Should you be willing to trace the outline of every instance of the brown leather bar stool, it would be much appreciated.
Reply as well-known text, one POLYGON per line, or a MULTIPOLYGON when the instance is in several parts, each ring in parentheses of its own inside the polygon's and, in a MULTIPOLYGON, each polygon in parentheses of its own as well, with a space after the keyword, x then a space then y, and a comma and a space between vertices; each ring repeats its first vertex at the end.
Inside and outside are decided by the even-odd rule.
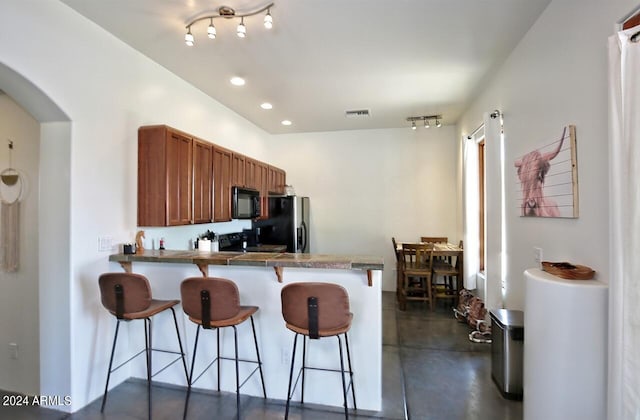
POLYGON ((316 370, 340 372, 342 381, 345 418, 348 418, 348 390, 351 389, 353 408, 357 410, 348 338, 347 333, 350 329, 353 315, 350 311, 348 293, 341 285, 327 283, 313 282, 309 283, 294 283, 284 286, 281 292, 282 312, 287 328, 295 333, 292 355, 285 415, 286 420, 288 417, 291 397, 302 374, 302 384, 301 403, 304 403, 305 370, 316 370), (324 369, 306 366, 306 338, 315 339, 337 336, 340 358, 340 369, 324 369), (303 346, 302 365, 292 389, 297 340, 299 335, 303 335, 303 346), (341 334, 344 334, 349 370, 345 370, 341 334), (345 378, 345 372, 350 376, 348 386, 345 378))
POLYGON ((185 358, 174 308, 181 301, 177 300, 158 300, 152 298, 151 288, 148 279, 141 274, 124 273, 105 273, 99 276, 99 283, 102 304, 117 320, 104 394, 102 399, 101 412, 103 412, 106 404, 108 388, 111 373, 115 371, 142 353, 146 353, 148 397, 148 417, 152 417, 151 378, 182 358, 185 376, 189 380, 185 358), (145 348, 126 361, 113 368, 113 361, 121 321, 131 321, 134 320, 144 320, 145 332, 145 348), (168 309, 172 311, 180 352, 152 348, 152 325, 151 318, 168 309), (152 375, 152 351, 175 354, 180 356, 152 375))
POLYGON ((253 316, 258 310, 258 306, 241 306, 238 289, 235 283, 228 279, 209 277, 192 277, 184 280, 181 285, 181 293, 183 309, 191 321, 197 324, 197 328, 189 378, 187 401, 185 405, 185 416, 187 411, 188 400, 192 386, 213 364, 217 362, 217 387, 220 392, 220 360, 235 360, 237 418, 240 418, 240 389, 255 372, 259 370, 264 398, 267 398, 262 367, 253 316), (217 329, 217 353, 215 359, 194 379, 194 370, 199 334, 201 329, 217 329), (256 362, 252 360, 239 359, 238 352, 238 339, 236 326, 242 323, 250 318, 257 358, 256 362), (235 358, 221 357, 220 352, 220 328, 232 327, 234 332, 235 358), (239 377, 239 362, 244 362, 257 364, 257 366, 241 384, 239 377))

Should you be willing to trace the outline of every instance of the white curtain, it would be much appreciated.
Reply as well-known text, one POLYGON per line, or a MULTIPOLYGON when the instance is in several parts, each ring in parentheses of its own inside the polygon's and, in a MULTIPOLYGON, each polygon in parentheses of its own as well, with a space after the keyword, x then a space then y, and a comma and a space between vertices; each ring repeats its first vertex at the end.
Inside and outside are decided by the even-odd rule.
POLYGON ((610 268, 610 325, 608 419, 640 419, 640 42, 630 42, 631 36, 640 30, 636 27, 616 34, 609 39, 610 144, 610 268))
POLYGON ((477 274, 479 270, 479 254, 477 251, 479 248, 479 217, 478 172, 479 168, 478 163, 478 149, 477 140, 484 136, 484 129, 482 128, 473 135, 463 139, 464 144, 463 157, 463 193, 464 201, 463 206, 464 222, 463 233, 465 254, 464 252, 464 288, 471 290, 476 289, 477 285, 477 274))
POLYGON ((463 232, 465 253, 464 264, 464 286, 468 289, 475 289, 479 287, 483 289, 485 302, 490 308, 502 307, 501 288, 504 256, 502 251, 503 237, 503 230, 502 226, 504 197, 503 174, 504 163, 503 148, 501 136, 502 130, 502 120, 498 111, 491 113, 485 113, 482 126, 472 134, 464 138, 463 170, 464 222, 463 232), (485 273, 486 283, 478 285, 478 275, 480 267, 479 250, 479 170, 478 142, 484 139, 485 143, 485 273))
POLYGON ((503 292, 502 288, 503 278, 503 262, 504 254, 503 250, 504 204, 504 174, 505 166, 502 139, 502 117, 497 111, 490 115, 486 112, 484 116, 485 146, 485 178, 486 182, 485 189, 485 257, 486 261, 485 268, 486 283, 485 288, 485 304, 487 308, 503 308, 503 292))

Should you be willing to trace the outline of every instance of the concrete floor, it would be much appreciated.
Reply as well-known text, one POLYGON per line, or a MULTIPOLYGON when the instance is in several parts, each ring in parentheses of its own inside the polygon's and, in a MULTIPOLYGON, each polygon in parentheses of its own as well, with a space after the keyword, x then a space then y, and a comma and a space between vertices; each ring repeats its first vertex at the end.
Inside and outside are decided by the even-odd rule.
MULTIPOLYGON (((394 293, 384 292, 383 300, 383 410, 379 412, 352 411, 353 419, 428 420, 482 419, 487 420, 522 420, 522 403, 503 399, 491 379, 491 356, 489 344, 472 343, 468 339, 468 328, 454 319, 450 308, 440 303, 434 312, 429 312, 423 304, 410 302, 406 312, 397 310, 394 293)), ((102 420, 130 420, 147 418, 146 387, 144 381, 130 380, 111 390, 104 414, 100 413, 100 398, 74 415, 37 407, 8 407, 0 404, 0 419, 23 420, 39 419, 102 420)), ((186 420, 212 419, 235 419, 235 393, 191 392, 186 420)), ((183 419, 186 391, 178 387, 153 386, 153 418, 157 420, 183 419)), ((284 414, 284 401, 243 396, 241 402, 243 419, 282 419, 284 414)), ((344 412, 339 408, 292 403, 291 420, 319 420, 344 418, 344 412)))

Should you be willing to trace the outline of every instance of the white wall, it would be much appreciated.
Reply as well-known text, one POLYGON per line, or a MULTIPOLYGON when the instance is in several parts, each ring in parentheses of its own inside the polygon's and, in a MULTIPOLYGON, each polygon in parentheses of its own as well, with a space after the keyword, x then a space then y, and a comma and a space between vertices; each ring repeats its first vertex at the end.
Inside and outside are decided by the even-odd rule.
MULTIPOLYGON (((57 1, 11 0, 4 2, 0 16, 0 56, 3 62, 37 86, 67 114, 72 122, 70 148, 65 151, 71 159, 71 166, 58 168, 62 175, 70 176, 71 240, 57 243, 58 237, 41 237, 49 245, 48 254, 57 255, 56 247, 68 247, 67 257, 71 262, 71 273, 48 273, 56 280, 68 286, 69 305, 61 301, 60 318, 49 318, 60 323, 48 339, 69 344, 70 378, 58 377, 60 393, 73 396, 73 406, 56 408, 74 411, 100 395, 104 382, 113 327, 112 319, 100 305, 97 278, 100 273, 120 268, 107 262, 108 253, 97 253, 97 236, 110 234, 117 242, 130 241, 136 226, 136 183, 137 129, 140 125, 165 123, 264 161, 267 134, 113 37, 57 1), (20 42, 16 42, 15 33, 21 33, 20 42)), ((52 372, 44 381, 51 384, 55 366, 41 366, 41 370, 52 372)), ((36 323, 37 314, 27 315, 25 322, 36 323)), ((127 371, 114 377, 115 383, 127 377, 127 371)), ((53 343, 40 342, 43 349, 53 343)), ((49 156, 44 156, 42 164, 47 165, 49 156)))
POLYGON ((297 194, 311 197, 311 252, 319 253, 379 255, 384 257, 383 290, 395 290, 395 259, 390 238, 395 237, 397 241, 418 241, 420 236, 448 236, 450 241, 457 243, 460 238, 456 226, 457 193, 456 184, 456 147, 455 128, 451 126, 436 128, 411 130, 410 128, 309 133, 274 136, 270 143, 270 162, 287 169, 287 183, 292 184, 297 194))
MULTIPOLYGON (((12 273, 0 272, 0 349, 7 350, 9 343, 16 343, 18 347, 18 359, 10 359, 7 352, 0 352, 0 389, 10 389, 24 393, 37 393, 39 389, 39 330, 38 315, 39 311, 38 268, 38 233, 39 171, 38 164, 39 158, 40 124, 28 113, 7 95, 0 93, 0 171, 9 168, 9 152, 7 139, 13 140, 12 167, 18 170, 24 182, 23 197, 20 202, 19 227, 19 245, 20 259, 18 271, 12 273)), ((13 201, 18 191, 19 183, 10 188, 0 183, 0 192, 4 200, 13 201)))
MULTIPOLYGON (((70 118, 70 124, 49 121, 41 127, 44 136, 61 139, 60 147, 47 141, 39 166, 55 176, 54 166, 59 162, 59 179, 47 178, 47 185, 57 185, 63 204, 51 215, 41 210, 39 222, 59 228, 40 233, 40 262, 64 260, 62 267, 44 266, 40 275, 41 289, 47 285, 59 294, 46 307, 47 334, 41 335, 40 346, 44 349, 54 348, 61 362, 46 361, 41 367, 41 385, 48 394, 72 395, 72 406, 55 408, 74 411, 101 395, 114 321, 101 307, 97 285, 98 274, 121 268, 107 262, 107 253, 97 251, 97 236, 110 235, 118 242, 130 241, 136 229, 136 183, 137 129, 140 125, 164 123, 286 169, 289 180, 300 194, 312 197, 313 252, 384 255, 386 265, 383 287, 392 291, 396 283, 390 237, 415 241, 421 234, 446 235, 453 241, 460 239, 454 213, 458 209, 455 160, 456 134, 453 127, 413 131, 406 129, 319 133, 272 137, 55 0, 4 0, 0 16, 0 55, 2 63, 27 79, 53 101, 70 118), (65 215, 71 223, 55 225, 65 215)), ((28 313, 23 321, 37 326, 37 313, 28 313)), ((125 369, 113 377, 114 384, 130 375, 125 369)))
MULTIPOLYGON (((458 126, 459 137, 471 132, 482 120, 482 113, 498 108, 504 115, 506 193, 507 213, 506 221, 507 237, 507 274, 506 308, 522 309, 524 302, 523 270, 534 266, 533 246, 543 247, 544 260, 570 262, 587 265, 595 269, 600 280, 607 282, 608 262, 608 225, 607 112, 607 38, 613 31, 615 22, 629 12, 636 4, 635 0, 618 0, 603 2, 599 0, 565 0, 552 2, 461 119, 458 126), (516 206, 518 195, 513 164, 516 158, 560 136, 562 127, 567 124, 575 124, 577 128, 579 203, 580 217, 575 219, 522 218, 516 206)), ((498 179, 487 179, 488 183, 497 183, 498 179)), ((490 236, 494 227, 488 226, 490 236)), ((494 283, 499 279, 488 279, 494 283)))

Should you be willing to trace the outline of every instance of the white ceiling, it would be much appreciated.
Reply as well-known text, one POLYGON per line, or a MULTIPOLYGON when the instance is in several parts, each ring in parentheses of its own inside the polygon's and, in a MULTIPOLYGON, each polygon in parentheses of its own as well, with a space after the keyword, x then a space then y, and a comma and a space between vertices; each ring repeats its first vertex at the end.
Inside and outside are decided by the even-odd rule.
POLYGON ((236 20, 215 19, 218 37, 211 41, 206 35, 208 20, 195 24, 191 30, 196 39, 195 46, 187 47, 184 42, 185 26, 191 19, 208 14, 223 5, 234 7, 237 13, 258 9, 269 1, 255 0, 60 0, 80 13, 234 111, 271 133, 280 133, 406 127, 408 116, 442 114, 444 124, 454 124, 488 75, 504 60, 551 0, 276 0, 271 12, 274 22, 273 30, 267 31, 262 24, 263 14, 245 18, 248 36, 242 40, 235 35, 236 20), (345 110, 370 109, 371 117, 356 119, 344 118, 345 110), (236 75, 244 77, 247 85, 241 87, 232 86, 228 80, 236 75), (274 105, 271 111, 262 110, 259 105, 266 100, 274 105), (287 128, 279 123, 287 118, 294 123, 287 128))

